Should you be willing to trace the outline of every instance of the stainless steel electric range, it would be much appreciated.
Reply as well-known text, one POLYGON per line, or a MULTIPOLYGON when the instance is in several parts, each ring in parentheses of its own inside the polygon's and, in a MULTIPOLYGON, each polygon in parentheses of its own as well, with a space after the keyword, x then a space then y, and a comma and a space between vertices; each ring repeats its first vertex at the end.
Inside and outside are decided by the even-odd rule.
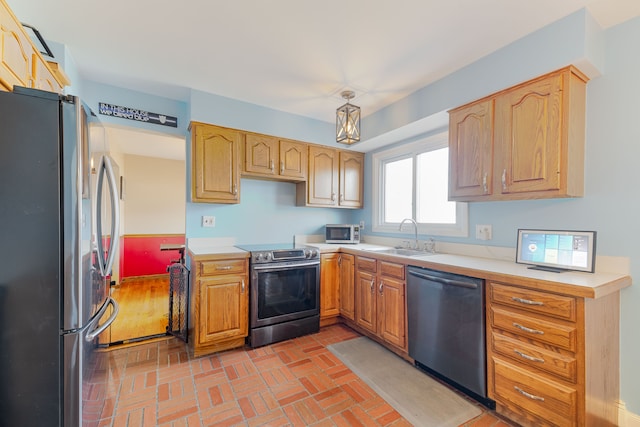
POLYGON ((249 343, 251 347, 257 347, 319 331, 319 293, 320 259, 319 250, 313 247, 288 244, 266 244, 262 245, 240 245, 236 247, 250 252, 250 324, 249 343))

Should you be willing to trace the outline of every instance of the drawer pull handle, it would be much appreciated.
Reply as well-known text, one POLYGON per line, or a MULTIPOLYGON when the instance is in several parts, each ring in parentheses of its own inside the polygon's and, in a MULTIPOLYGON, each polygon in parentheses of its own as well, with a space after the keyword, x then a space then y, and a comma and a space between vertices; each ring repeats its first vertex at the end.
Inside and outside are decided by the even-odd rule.
POLYGON ((538 334, 543 335, 544 333, 544 331, 533 329, 529 328, 514 322, 513 325, 515 327, 523 331, 534 334, 538 334))
POLYGON ((531 356, 521 352, 518 350, 514 350, 514 352, 524 359, 535 362, 544 363, 545 361, 544 359, 531 356))
POLYGON ((216 270, 229 270, 233 267, 229 266, 218 266, 217 265, 216 270))
POLYGON ((523 390, 517 386, 514 386, 514 389, 524 396, 530 399, 539 401, 544 402, 545 400, 545 398, 531 394, 523 390))
POLYGON ((524 304, 529 305, 539 306, 543 306, 545 304, 544 303, 539 301, 535 301, 524 299, 517 297, 512 297, 511 299, 514 301, 524 304))
POLYGON ((245 281, 243 278, 241 288, 241 293, 243 293, 244 295, 245 291, 245 281))

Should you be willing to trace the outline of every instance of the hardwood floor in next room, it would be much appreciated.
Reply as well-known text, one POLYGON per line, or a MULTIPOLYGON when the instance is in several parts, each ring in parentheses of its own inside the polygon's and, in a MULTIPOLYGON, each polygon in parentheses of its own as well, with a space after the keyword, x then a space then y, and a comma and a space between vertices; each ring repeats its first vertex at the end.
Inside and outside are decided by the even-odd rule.
POLYGON ((110 343, 118 343, 165 334, 168 323, 169 301, 169 275, 158 275, 156 276, 146 276, 126 279, 117 286, 113 287, 111 291, 112 297, 118 302, 120 309, 118 316, 111 326, 110 343))
MULTIPOLYGON (((175 338, 115 349, 97 354, 97 360, 88 395, 91 412, 87 425, 99 427, 136 427, 277 426, 411 426, 405 419, 327 349, 328 345, 357 337, 357 333, 341 324, 324 328, 318 333, 255 349, 241 348, 198 358, 190 357, 185 344, 175 338)), ((464 427, 507 427, 511 426, 484 407, 481 415, 463 424, 464 427)))

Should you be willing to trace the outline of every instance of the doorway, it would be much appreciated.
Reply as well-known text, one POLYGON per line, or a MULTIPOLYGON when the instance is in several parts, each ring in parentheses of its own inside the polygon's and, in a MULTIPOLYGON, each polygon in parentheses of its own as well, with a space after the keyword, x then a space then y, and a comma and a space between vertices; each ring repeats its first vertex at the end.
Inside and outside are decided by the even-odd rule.
POLYGON ((108 346, 148 340, 166 335, 169 315, 169 282, 168 265, 180 257, 178 251, 161 251, 161 245, 179 245, 185 242, 186 175, 185 152, 185 138, 125 127, 105 125, 110 155, 119 165, 120 212, 121 216, 118 254, 111 280, 111 294, 121 307, 118 316, 111 326, 106 340, 108 346))

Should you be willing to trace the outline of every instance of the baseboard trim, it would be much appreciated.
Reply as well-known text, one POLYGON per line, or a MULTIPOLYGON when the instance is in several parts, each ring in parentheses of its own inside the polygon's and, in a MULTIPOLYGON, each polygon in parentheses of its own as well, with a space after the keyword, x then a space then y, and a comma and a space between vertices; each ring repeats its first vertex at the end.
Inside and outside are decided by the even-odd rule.
POLYGON ((640 427, 640 415, 627 411, 625 402, 619 401, 618 404, 618 423, 620 427, 640 427))

